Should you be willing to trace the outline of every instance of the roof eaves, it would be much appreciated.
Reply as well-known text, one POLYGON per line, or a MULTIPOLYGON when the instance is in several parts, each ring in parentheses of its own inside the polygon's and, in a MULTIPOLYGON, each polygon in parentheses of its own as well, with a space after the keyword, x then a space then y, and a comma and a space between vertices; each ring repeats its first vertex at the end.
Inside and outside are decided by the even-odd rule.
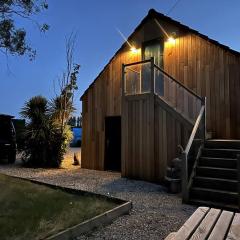
MULTIPOLYGON (((160 13, 153 9, 150 9, 147 16, 143 19, 140 23, 130 35, 128 38, 128 40, 130 40, 134 33, 139 30, 146 21, 151 18, 155 18, 153 17, 167 21, 175 25, 177 25, 181 28, 187 31, 189 31, 212 43, 219 46, 228 51, 229 51, 234 54, 240 56, 240 52, 236 51, 225 45, 220 43, 217 41, 208 37, 207 35, 202 34, 196 30, 193 29, 185 25, 180 22, 173 19, 161 13, 160 13)), ((84 92, 80 98, 81 101, 86 92, 93 86, 95 82, 98 78, 105 70, 108 65, 122 49, 126 46, 126 42, 122 44, 122 45, 117 51, 114 55, 108 62, 103 69, 97 76, 94 80, 84 92)))

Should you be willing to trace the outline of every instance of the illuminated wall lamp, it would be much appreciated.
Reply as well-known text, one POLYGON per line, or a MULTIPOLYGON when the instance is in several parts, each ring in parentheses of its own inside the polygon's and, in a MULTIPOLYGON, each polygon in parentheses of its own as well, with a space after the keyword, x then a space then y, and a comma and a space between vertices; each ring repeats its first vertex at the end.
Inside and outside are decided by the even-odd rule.
POLYGON ((167 42, 171 44, 175 44, 176 40, 174 37, 170 36, 169 35, 167 42))
POLYGON ((132 53, 136 54, 138 51, 133 45, 130 49, 132 53))

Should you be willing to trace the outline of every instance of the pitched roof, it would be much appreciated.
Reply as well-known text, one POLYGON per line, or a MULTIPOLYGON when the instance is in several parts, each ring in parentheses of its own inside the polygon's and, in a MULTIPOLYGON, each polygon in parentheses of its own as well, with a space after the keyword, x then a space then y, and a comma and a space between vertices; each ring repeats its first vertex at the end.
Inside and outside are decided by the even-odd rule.
MULTIPOLYGON (((240 56, 240 52, 236 51, 225 45, 220 43, 217 41, 208 37, 208 36, 201 33, 185 25, 180 22, 173 19, 163 14, 158 12, 154 9, 150 9, 147 16, 143 19, 140 23, 130 35, 128 38, 129 41, 132 36, 133 36, 135 32, 139 30, 145 23, 147 20, 155 18, 161 20, 165 21, 174 25, 182 29, 197 35, 202 38, 230 52, 235 55, 240 56)), ((94 83, 97 79, 104 71, 108 65, 121 50, 125 47, 127 43, 126 42, 122 44, 122 45, 109 61, 95 79, 84 92, 80 98, 81 101, 82 99, 82 98, 91 86, 93 86, 94 83)))

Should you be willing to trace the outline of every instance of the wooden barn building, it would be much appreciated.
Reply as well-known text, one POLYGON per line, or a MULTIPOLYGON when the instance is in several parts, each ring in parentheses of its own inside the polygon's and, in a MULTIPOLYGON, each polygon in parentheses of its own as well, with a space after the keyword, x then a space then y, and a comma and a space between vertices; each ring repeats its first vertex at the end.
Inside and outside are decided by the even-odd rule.
MULTIPOLYGON (((191 192, 190 187, 194 188, 193 180, 201 171, 192 170, 198 168, 199 158, 204 158, 216 159, 222 156, 228 157, 225 153, 221 155, 218 151, 234 146, 235 150, 238 146, 238 141, 230 141, 230 139, 240 139, 240 53, 231 49, 184 25, 152 9, 113 57, 98 76, 81 97, 83 108, 83 131, 81 164, 83 168, 102 170, 114 170, 121 171, 122 176, 156 182, 161 182, 166 175, 167 166, 171 165, 172 160, 179 154, 179 144, 184 150, 183 159, 185 171, 183 182, 189 186, 187 193, 191 192), (207 140, 210 139, 226 139, 226 141, 221 140, 207 140)), ((204 166, 205 168, 218 167, 219 160, 211 166, 204 166)), ((217 172, 212 169, 212 174, 217 172)))

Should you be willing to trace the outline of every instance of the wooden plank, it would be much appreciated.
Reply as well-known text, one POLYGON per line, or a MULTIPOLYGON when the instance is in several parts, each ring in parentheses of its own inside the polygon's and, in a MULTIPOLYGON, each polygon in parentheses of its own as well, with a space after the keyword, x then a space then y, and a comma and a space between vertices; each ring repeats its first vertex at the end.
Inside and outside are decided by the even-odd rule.
POLYGON ((163 152, 163 117, 163 113, 162 109, 159 109, 157 110, 158 114, 158 118, 156 120, 155 124, 158 125, 158 131, 156 136, 157 140, 155 146, 157 147, 155 147, 158 151, 158 153, 157 158, 155 155, 155 161, 157 161, 158 162, 158 166, 156 174, 157 174, 157 181, 160 181, 161 179, 161 175, 162 177, 164 173, 162 172, 165 170, 162 166, 164 161, 162 152, 163 152))
POLYGON ((156 108, 155 110, 154 121, 155 122, 154 127, 154 146, 155 144, 154 151, 154 158, 155 156, 154 163, 154 178, 157 179, 158 177, 159 167, 160 169, 159 162, 159 144, 160 146, 159 141, 159 109, 156 108))
MULTIPOLYGON (((163 143, 162 148, 162 161, 163 165, 167 165, 168 154, 167 153, 167 114, 165 110, 163 110, 162 123, 162 128, 163 130, 161 134, 162 134, 162 139, 163 143)), ((161 169, 161 172, 163 172, 163 169, 161 169)))
POLYGON ((236 213, 234 217, 228 233, 226 240, 239 240, 240 238, 240 213, 236 213))
MULTIPOLYGON (((238 97, 240 89, 240 57, 192 33, 184 32, 177 40, 174 46, 164 42, 164 70, 178 81, 198 94, 207 95, 207 128, 209 132, 213 132, 213 137, 226 138, 240 138, 240 98, 238 97)), ((125 172, 131 169, 133 165, 127 164, 128 161, 133 164, 131 157, 133 151, 132 147, 135 146, 134 151, 137 159, 141 163, 135 173, 140 177, 148 175, 158 181, 161 177, 153 177, 153 166, 157 166, 161 173, 160 175, 164 174, 166 161, 173 156, 165 151, 169 149, 173 148, 173 154, 175 150, 176 139, 173 139, 173 133, 172 129, 170 130, 171 136, 167 136, 165 129, 170 126, 167 122, 159 124, 159 128, 164 129, 154 138, 162 141, 161 149, 153 152, 149 152, 152 142, 152 135, 153 131, 147 127, 140 132, 133 130, 136 134, 135 138, 139 138, 133 144, 130 134, 132 133, 131 125, 128 125, 132 117, 127 113, 122 113, 121 88, 122 88, 121 75, 121 63, 130 63, 141 60, 141 54, 134 55, 129 52, 129 47, 127 46, 119 51, 109 63, 87 91, 85 93, 82 99, 84 106, 85 102, 89 111, 83 111, 84 126, 82 144, 82 166, 89 168, 102 170, 104 166, 105 139, 105 134, 104 125, 106 116, 121 116, 125 119, 122 127, 124 141, 122 149, 122 158, 123 168, 125 172), (155 165, 158 158, 161 163, 155 165), (152 156, 156 151, 156 157, 152 156), (164 141, 170 137, 169 141, 164 141)), ((176 105, 178 109, 182 110, 188 117, 197 113, 195 104, 181 88, 177 90, 170 87, 170 82, 165 82, 164 87, 164 92, 166 99, 170 99, 176 105)), ((149 22, 145 27, 138 30, 134 36, 140 47, 142 42, 160 37, 153 24, 149 22)), ((146 106, 146 110, 152 115, 150 108, 149 102, 146 102, 146 96, 141 96, 142 108, 140 105, 142 120, 134 127, 147 126, 150 119, 149 115, 145 115, 144 106, 146 106)), ((189 134, 183 123, 181 126, 182 144, 189 134)), ((169 111, 166 107, 161 114, 162 121, 166 119, 166 115, 169 111)), ((129 96, 129 100, 134 101, 141 101, 133 96, 129 96)), ((175 115, 171 113, 171 118, 175 119, 174 121, 180 122, 180 118, 176 119, 175 115)), ((170 29, 173 27, 166 23, 166 27, 170 29)), ((131 106, 130 109, 136 109, 131 106)), ((173 127, 176 127, 175 122, 173 127)))
POLYGON ((218 219, 219 215, 221 214, 221 210, 219 209, 217 209, 211 208, 209 212, 208 212, 206 216, 201 223, 197 228, 196 230, 190 239, 193 240, 200 240, 207 239, 207 238, 210 234, 215 224, 218 219))
POLYGON ((190 119, 188 119, 184 116, 181 114, 177 112, 172 108, 164 101, 160 98, 156 96, 156 102, 161 108, 165 110, 180 122, 184 124, 191 129, 194 125, 194 121, 193 123, 190 119))
POLYGON ((234 213, 232 212, 227 211, 223 211, 220 216, 210 235, 208 239, 209 240, 224 240, 232 220, 234 213))
POLYGON ((177 240, 182 240, 189 239, 197 228, 198 226, 202 221, 206 215, 208 213, 209 209, 208 207, 199 207, 177 232, 174 239, 177 240))
POLYGON ((175 240, 176 233, 174 232, 172 233, 171 233, 163 240, 175 240))
POLYGON ((144 140, 143 142, 143 137, 146 137, 143 134, 143 113, 144 115, 143 108, 143 100, 141 100, 139 104, 139 145, 140 151, 139 156, 140 154, 139 159, 139 172, 140 176, 143 176, 144 170, 143 165, 144 161, 143 154, 143 146, 144 140))

